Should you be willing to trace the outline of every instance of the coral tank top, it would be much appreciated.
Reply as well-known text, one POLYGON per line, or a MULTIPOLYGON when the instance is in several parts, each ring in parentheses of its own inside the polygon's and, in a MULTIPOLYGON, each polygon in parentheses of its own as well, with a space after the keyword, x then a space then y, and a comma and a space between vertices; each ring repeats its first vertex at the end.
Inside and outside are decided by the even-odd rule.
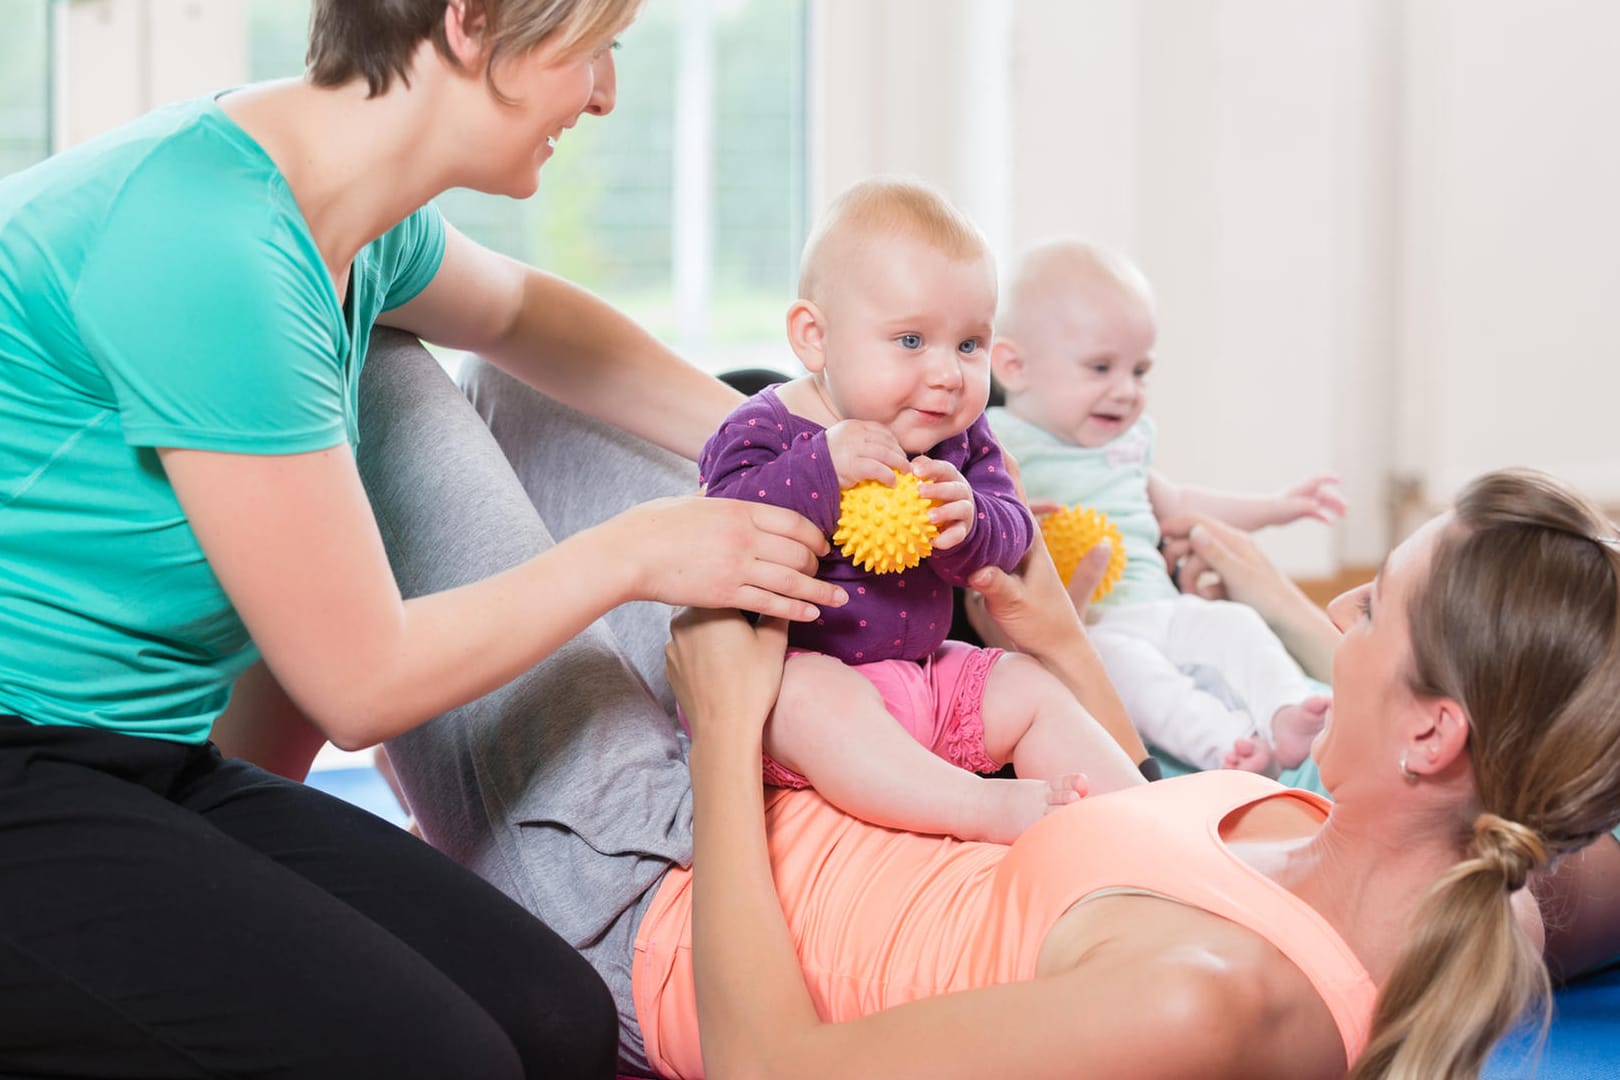
MULTIPOLYGON (((1318 796, 1242 771, 1209 771, 1087 799, 1044 816, 1010 847, 892 831, 851 818, 810 791, 773 790, 765 808, 773 872, 805 979, 820 1017, 830 1021, 851 1019, 920 998, 1033 978, 1042 944, 1055 922, 1077 902, 1107 889, 1144 890, 1219 915, 1269 941, 1305 974, 1330 1010, 1351 1064, 1365 1046, 1377 989, 1356 956, 1315 909, 1231 854, 1219 833, 1221 822, 1235 810, 1266 799, 1300 800, 1325 819, 1328 803, 1318 796)), ((691 874, 680 870, 667 874, 637 934, 632 992, 649 1062, 671 1079, 703 1076, 691 958, 691 874)))

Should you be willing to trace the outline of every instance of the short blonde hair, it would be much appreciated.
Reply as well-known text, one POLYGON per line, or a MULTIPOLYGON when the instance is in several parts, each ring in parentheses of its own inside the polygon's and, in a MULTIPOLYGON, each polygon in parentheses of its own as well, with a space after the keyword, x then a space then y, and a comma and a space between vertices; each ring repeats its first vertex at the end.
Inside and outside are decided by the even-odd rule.
POLYGON ((811 233, 802 254, 798 287, 799 297, 813 300, 824 291, 828 275, 840 249, 853 239, 906 236, 922 241, 954 260, 987 257, 990 247, 974 222, 932 185, 914 178, 882 176, 860 182, 838 195, 811 233))
POLYGON ((1154 309, 1154 295, 1148 279, 1134 263, 1122 254, 1100 245, 1079 238, 1061 238, 1044 242, 1029 249, 1022 255, 1004 295, 996 326, 997 335, 1017 336, 1026 330, 1038 312, 1046 309, 1061 295, 1099 281, 1139 300, 1151 313, 1154 309))
MULTIPOLYGON (((311 8, 306 61, 309 79, 317 86, 339 86, 359 78, 366 79, 369 97, 387 93, 395 76, 407 84, 410 62, 421 40, 432 40, 439 54, 452 63, 457 63, 444 34, 444 16, 450 0, 315 0, 311 8)), ((490 55, 485 78, 495 96, 504 101, 490 74, 497 60, 508 55, 521 54, 556 35, 556 43, 563 52, 606 38, 635 17, 643 0, 466 0, 465 19, 482 18, 490 55)))

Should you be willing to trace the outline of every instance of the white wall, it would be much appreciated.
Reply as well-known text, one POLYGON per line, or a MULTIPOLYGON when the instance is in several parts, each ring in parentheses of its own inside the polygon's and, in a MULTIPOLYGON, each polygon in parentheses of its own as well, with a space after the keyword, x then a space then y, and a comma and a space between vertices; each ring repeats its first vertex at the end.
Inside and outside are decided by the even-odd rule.
POLYGON ((1437 503, 1475 472, 1513 462, 1552 468, 1604 499, 1620 502, 1620 451, 1610 450, 1605 418, 1620 389, 1620 322, 1610 313, 1620 289, 1620 146, 1620 68, 1604 57, 1620 39, 1620 5, 1594 0, 1005 0, 1006 35, 960 34, 978 18, 968 2, 822 0, 820 20, 871 62, 851 66, 849 48, 819 54, 811 94, 822 111, 812 187, 820 199, 866 172, 902 166, 935 179, 977 215, 1002 255, 1057 232, 1085 234, 1133 254, 1156 284, 1161 304, 1161 348, 1152 391, 1165 471, 1187 482, 1265 490, 1322 469, 1342 474, 1354 515, 1332 532, 1307 523, 1267 536, 1266 546, 1295 573, 1315 574, 1380 560, 1393 534, 1392 492, 1410 477, 1437 503), (936 70, 965 47, 1004 83, 997 131, 962 75, 941 83, 936 70), (1006 147, 990 164, 928 151, 928 144, 1006 147), (1000 198, 988 212, 966 198, 1000 198))
POLYGON ((1401 329, 1400 461, 1443 494, 1482 468, 1525 461, 1554 470, 1609 504, 1620 504, 1620 449, 1614 437, 1620 394, 1620 231, 1620 6, 1603 0, 1426 0, 1407 9, 1403 28, 1411 51, 1405 99, 1410 126, 1403 148, 1402 267, 1406 274, 1401 329))

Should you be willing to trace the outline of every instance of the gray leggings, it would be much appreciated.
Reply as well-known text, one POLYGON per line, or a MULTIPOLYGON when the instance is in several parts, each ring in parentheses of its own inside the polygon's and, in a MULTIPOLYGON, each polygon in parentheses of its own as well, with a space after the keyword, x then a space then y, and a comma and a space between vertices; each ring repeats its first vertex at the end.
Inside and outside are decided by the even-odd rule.
MULTIPOLYGON (((684 740, 672 718, 672 698, 662 672, 670 608, 639 602, 614 611, 507 686, 389 742, 388 752, 425 838, 509 894, 585 954, 607 982, 619 1007, 623 1063, 645 1071, 644 1049, 629 996, 634 933, 658 883, 671 865, 691 865, 691 795, 684 740)), ((554 542, 646 499, 697 490, 693 464, 569 410, 483 363, 469 360, 462 393, 414 338, 379 329, 362 373, 359 463, 400 587, 408 598, 486 578, 552 546, 554 542)))

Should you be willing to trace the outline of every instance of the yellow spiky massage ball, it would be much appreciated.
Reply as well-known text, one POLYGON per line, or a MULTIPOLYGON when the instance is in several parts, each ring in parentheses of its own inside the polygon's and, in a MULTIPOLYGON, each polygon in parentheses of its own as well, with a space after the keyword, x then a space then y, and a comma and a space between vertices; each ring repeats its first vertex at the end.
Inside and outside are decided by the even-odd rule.
POLYGON ((927 515, 934 502, 919 495, 919 478, 913 474, 896 470, 896 481, 893 487, 874 480, 862 481, 842 492, 839 520, 831 541, 861 569, 881 574, 909 570, 931 553, 931 542, 939 533, 927 515))
POLYGON ((1064 583, 1068 585, 1081 559, 1099 542, 1107 539, 1112 549, 1107 569, 1090 599, 1094 603, 1107 595, 1121 578, 1126 564, 1126 554, 1123 539, 1116 526, 1102 512, 1077 505, 1044 516, 1040 521, 1042 536, 1064 583))

